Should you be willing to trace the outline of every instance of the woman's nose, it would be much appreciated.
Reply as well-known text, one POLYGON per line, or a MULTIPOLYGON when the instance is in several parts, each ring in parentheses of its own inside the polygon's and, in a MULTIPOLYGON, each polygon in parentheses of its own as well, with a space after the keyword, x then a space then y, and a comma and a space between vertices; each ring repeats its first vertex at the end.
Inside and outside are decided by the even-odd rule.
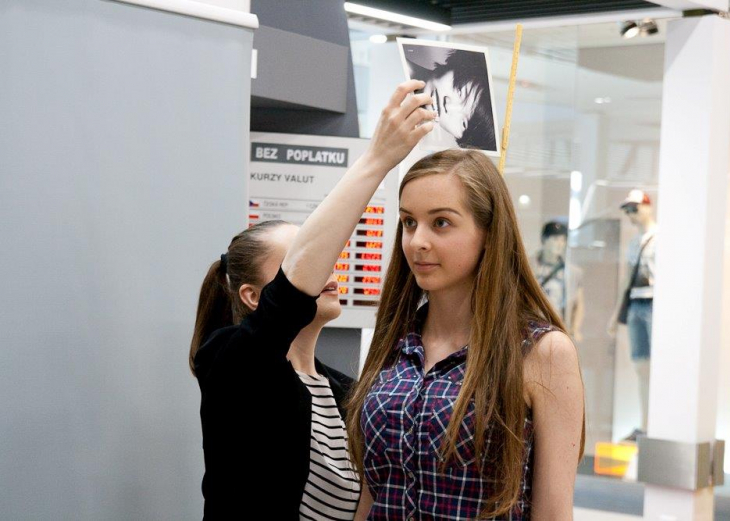
POLYGON ((427 239, 426 234, 422 227, 421 227, 419 232, 419 227, 416 227, 411 242, 411 246, 416 249, 428 249, 429 244, 427 239))

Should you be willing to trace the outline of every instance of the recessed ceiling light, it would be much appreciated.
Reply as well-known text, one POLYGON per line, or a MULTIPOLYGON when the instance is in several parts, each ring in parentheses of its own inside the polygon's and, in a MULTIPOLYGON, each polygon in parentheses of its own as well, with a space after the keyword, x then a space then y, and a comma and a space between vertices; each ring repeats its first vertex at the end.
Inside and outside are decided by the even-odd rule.
POLYGON ((622 24, 620 29, 620 33, 623 38, 629 39, 639 35, 643 37, 650 36, 657 34, 659 31, 657 24, 653 19, 648 18, 639 22, 633 21, 627 21, 622 24))
POLYGON ((623 38, 628 39, 632 38, 636 36, 640 33, 640 29, 638 24, 633 21, 627 21, 621 26, 620 33, 623 38))
POLYGON ((612 101, 610 97, 598 97, 594 99, 594 102, 597 104, 607 104, 612 102, 610 101, 612 101))
POLYGON ((374 34, 369 37, 369 41, 372 43, 377 44, 387 43, 387 36, 382 34, 374 34))
POLYGON ((346 12, 369 17, 388 21, 438 32, 448 31, 452 29, 451 26, 417 18, 388 11, 373 8, 350 2, 345 2, 344 7, 346 12))

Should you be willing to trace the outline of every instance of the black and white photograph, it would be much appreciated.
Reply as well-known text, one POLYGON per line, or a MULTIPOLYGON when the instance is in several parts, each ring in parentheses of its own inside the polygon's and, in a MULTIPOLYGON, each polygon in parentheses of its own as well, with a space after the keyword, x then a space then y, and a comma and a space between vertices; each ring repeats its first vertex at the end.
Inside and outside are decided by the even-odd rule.
POLYGON ((434 130, 421 141, 420 147, 431 151, 452 148, 464 148, 479 149, 491 156, 500 156, 500 146, 487 48, 432 41, 424 41, 407 38, 397 38, 405 74, 408 79, 417 79, 427 82, 424 91, 434 98, 433 108, 438 114, 434 130))

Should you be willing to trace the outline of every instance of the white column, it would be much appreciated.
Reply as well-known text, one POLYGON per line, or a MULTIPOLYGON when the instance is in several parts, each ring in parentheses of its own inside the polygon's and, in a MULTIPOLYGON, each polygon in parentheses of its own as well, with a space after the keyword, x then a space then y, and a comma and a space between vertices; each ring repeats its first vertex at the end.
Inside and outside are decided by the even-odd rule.
MULTIPOLYGON (((669 23, 666 42, 659 182, 659 232, 657 242, 657 267, 653 327, 648 437, 689 443, 707 442, 715 439, 717 408, 718 365, 721 338, 723 258, 730 138, 730 21, 714 16, 673 21, 669 23)), ((645 520, 712 520, 713 490, 705 489, 694 492, 647 485, 644 510, 645 520)))
MULTIPOLYGON (((718 401, 717 438, 729 441, 730 437, 730 205, 726 217, 724 267, 723 296, 723 316, 722 321, 723 327, 719 371, 718 401)), ((726 450, 725 457, 725 470, 730 469, 730 450, 726 450)), ((728 196, 730 202, 730 190, 728 196)))

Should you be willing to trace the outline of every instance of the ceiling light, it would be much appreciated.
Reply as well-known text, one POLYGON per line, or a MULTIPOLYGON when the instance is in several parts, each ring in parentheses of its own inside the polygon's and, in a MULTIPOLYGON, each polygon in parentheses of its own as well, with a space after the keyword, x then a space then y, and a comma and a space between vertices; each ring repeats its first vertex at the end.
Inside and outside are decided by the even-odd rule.
POLYGON ((620 33, 623 38, 628 39, 640 35, 643 37, 655 35, 659 32, 658 26, 654 20, 648 18, 639 22, 633 21, 626 21, 621 26, 620 33))
POLYGON ((611 103, 611 101, 612 101, 610 97, 598 97, 594 99, 594 102, 597 104, 604 104, 611 103))
POLYGON ((451 30, 451 26, 387 11, 373 8, 345 1, 344 5, 345 11, 352 14, 360 15, 392 22, 439 32, 451 30))
POLYGON ((519 198, 519 203, 521 207, 527 207, 529 206, 531 202, 531 198, 527 195, 521 195, 519 198))
POLYGON ((636 36, 640 33, 640 29, 638 24, 633 21, 627 21, 622 24, 620 31, 621 36, 626 39, 632 38, 636 36))
POLYGON ((646 19, 641 25, 641 36, 649 36, 657 34, 659 32, 658 27, 655 21, 650 19, 646 19))
POLYGON ((378 44, 386 43, 388 39, 386 35, 380 34, 374 34, 369 37, 369 40, 371 43, 378 44))

